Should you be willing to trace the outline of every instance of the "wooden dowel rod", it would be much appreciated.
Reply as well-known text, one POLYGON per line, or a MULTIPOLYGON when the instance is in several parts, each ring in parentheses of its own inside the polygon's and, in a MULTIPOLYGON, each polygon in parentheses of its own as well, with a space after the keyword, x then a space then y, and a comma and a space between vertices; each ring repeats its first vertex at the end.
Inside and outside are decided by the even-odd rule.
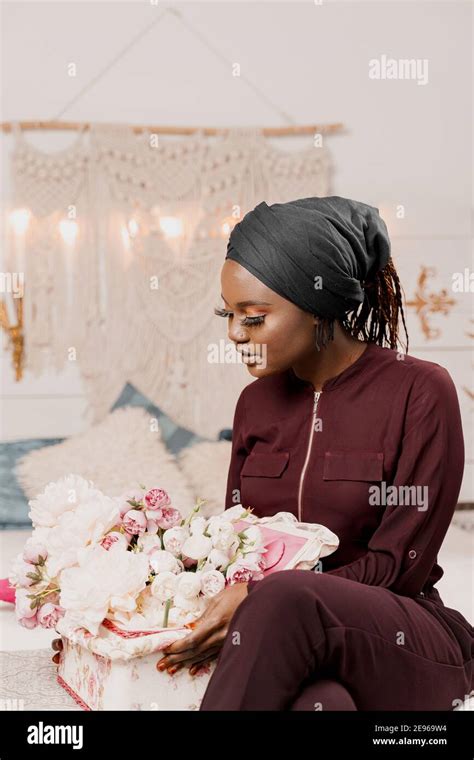
MULTIPOLYGON (((321 124, 298 126, 267 127, 262 129, 264 136, 296 136, 314 134, 329 134, 343 130, 343 123, 334 123, 332 124, 321 124)), ((230 128, 208 127, 173 126, 150 126, 130 125, 135 133, 149 132, 161 134, 182 135, 190 135, 201 129, 206 136, 227 134, 230 128)), ((89 131, 91 123, 79 122, 41 121, 23 121, 18 123, 22 131, 46 130, 89 131)), ((2 122, 0 125, 3 132, 7 133, 12 131, 12 122, 2 122)), ((253 129, 256 127, 241 127, 245 129, 253 129)), ((119 125, 109 124, 112 126, 125 126, 119 125)))

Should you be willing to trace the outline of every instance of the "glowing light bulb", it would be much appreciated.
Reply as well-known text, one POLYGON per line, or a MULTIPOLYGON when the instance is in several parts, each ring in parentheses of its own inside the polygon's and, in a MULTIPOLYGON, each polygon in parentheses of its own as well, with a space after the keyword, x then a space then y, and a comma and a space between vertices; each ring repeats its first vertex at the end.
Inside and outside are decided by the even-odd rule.
POLYGON ((183 233, 183 227, 182 220, 176 217, 160 217, 160 226, 162 230, 166 237, 173 238, 180 237, 183 233))
POLYGON ((31 212, 26 208, 19 208, 14 210, 10 214, 10 221, 16 234, 23 235, 26 231, 28 227, 30 220, 31 216, 31 212))
POLYGON ((68 245, 72 245, 75 243, 78 233, 78 225, 76 221, 67 219, 60 220, 59 227, 60 233, 64 241, 68 245))
POLYGON ((128 223, 128 233, 131 239, 137 236, 139 230, 139 226, 137 221, 135 218, 131 218, 128 223))

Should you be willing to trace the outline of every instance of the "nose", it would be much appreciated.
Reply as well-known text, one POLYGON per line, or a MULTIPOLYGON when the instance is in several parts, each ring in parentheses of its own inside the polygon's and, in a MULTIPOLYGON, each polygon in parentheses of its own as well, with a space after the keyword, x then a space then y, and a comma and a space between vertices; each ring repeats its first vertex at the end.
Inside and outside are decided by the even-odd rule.
POLYGON ((240 324, 233 322, 229 327, 228 332, 228 336, 230 340, 236 344, 244 343, 248 342, 248 336, 247 332, 244 327, 240 324))

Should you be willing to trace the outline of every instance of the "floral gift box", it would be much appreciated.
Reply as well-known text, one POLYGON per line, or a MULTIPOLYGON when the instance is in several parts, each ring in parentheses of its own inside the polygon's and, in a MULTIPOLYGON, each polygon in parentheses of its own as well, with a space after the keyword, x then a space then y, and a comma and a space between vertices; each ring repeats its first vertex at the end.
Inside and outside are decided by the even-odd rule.
POLYGON ((154 667, 160 658, 160 650, 191 632, 187 627, 149 631, 124 631, 106 619, 101 626, 98 635, 94 636, 84 629, 65 631, 60 620, 56 629, 62 636, 63 648, 58 669, 58 682, 84 710, 198 710, 216 661, 204 666, 192 677, 187 668, 180 669, 172 677, 167 671, 161 672, 154 667))

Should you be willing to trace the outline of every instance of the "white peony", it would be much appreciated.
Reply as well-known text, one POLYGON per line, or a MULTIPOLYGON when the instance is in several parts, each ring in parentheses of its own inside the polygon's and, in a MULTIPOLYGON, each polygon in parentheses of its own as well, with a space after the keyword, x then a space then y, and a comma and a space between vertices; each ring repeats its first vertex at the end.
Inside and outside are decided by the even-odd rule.
POLYGON ((47 543, 48 551, 48 558, 46 564, 49 576, 56 576, 60 571, 77 563, 78 551, 85 547, 99 543, 107 532, 116 525, 119 519, 119 511, 116 500, 108 497, 97 491, 94 496, 79 504, 73 512, 65 512, 59 517, 58 524, 50 530, 47 543))
POLYGON ((262 532, 258 526, 250 526, 243 531, 244 535, 244 544, 243 549, 244 553, 251 552, 257 552, 262 550, 264 546, 264 541, 262 532))
POLYGON ((175 556, 166 550, 157 549, 152 551, 148 558, 150 566, 156 574, 167 571, 171 572, 175 574, 181 572, 182 564, 181 565, 175 556))
POLYGON ((182 610, 187 614, 184 622, 189 622, 202 615, 206 608, 208 600, 202 596, 191 599, 187 599, 178 595, 175 598, 175 607, 182 610))
POLYGON ((175 627, 183 626, 185 623, 190 622, 188 612, 179 607, 171 607, 169 611, 168 618, 168 626, 172 627, 177 626, 175 627))
POLYGON ((151 585, 151 592, 154 597, 163 602, 167 601, 168 599, 172 599, 176 591, 178 576, 172 572, 166 571, 156 575, 151 585))
POLYGON ((187 599, 194 599, 200 594, 201 588, 201 572, 184 572, 177 577, 176 590, 176 594, 187 599))
POLYGON ((209 518, 207 527, 206 531, 209 536, 213 537, 217 535, 222 531, 229 531, 229 525, 232 530, 233 529, 229 521, 226 521, 220 513, 219 515, 214 515, 209 518))
POLYGON ((229 564, 230 560, 229 554, 218 549, 212 549, 208 556, 205 564, 202 570, 209 568, 213 568, 218 570, 222 570, 229 564))
POLYGON ((165 550, 172 553, 173 555, 177 555, 181 553, 183 544, 189 536, 189 531, 184 527, 176 526, 165 531, 163 535, 163 541, 165 550))
POLYGON ((225 510, 218 516, 222 519, 228 521, 236 521, 245 515, 246 517, 247 510, 243 506, 239 504, 225 510))
POLYGON ((213 548, 217 549, 231 555, 236 552, 240 545, 240 540, 237 534, 232 529, 232 532, 222 531, 212 538, 213 548))
POLYGON ((137 544, 148 556, 154 549, 161 549, 161 545, 162 547, 160 536, 148 533, 145 533, 138 538, 137 544))
POLYGON ((217 570, 209 570, 201 573, 201 592, 206 597, 210 597, 214 596, 224 589, 225 585, 225 578, 223 574, 217 570))
POLYGON ((190 526, 190 531, 192 535, 202 534, 206 529, 208 520, 202 516, 197 516, 191 521, 190 526))
POLYGON ((88 501, 98 496, 102 496, 101 492, 94 488, 92 483, 77 475, 70 475, 55 482, 49 483, 38 497, 29 501, 30 510, 29 514, 34 526, 53 527, 57 524, 62 514, 75 510, 83 501, 88 501))
POLYGON ((136 608, 136 597, 145 588, 149 573, 148 559, 145 554, 126 551, 109 551, 98 545, 79 552, 79 566, 67 568, 61 573, 61 583, 60 604, 65 610, 64 624, 73 628, 84 627, 96 636, 101 622, 107 615, 110 608, 112 612, 133 612, 136 608))
POLYGON ((201 534, 195 534, 197 535, 192 535, 182 544, 182 554, 187 557, 194 560, 200 560, 206 557, 213 548, 212 540, 209 538, 201 534))

